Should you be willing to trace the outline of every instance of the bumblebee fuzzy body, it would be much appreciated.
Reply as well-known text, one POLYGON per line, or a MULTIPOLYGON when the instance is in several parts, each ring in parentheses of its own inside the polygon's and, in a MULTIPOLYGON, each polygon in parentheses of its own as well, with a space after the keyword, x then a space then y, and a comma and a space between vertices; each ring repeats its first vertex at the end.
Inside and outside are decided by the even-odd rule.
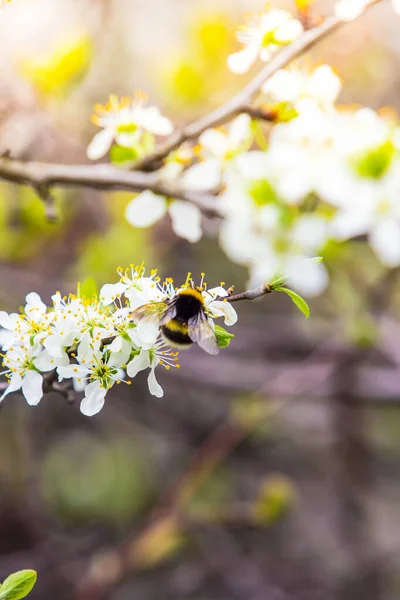
POLYGON ((204 300, 200 290, 196 288, 188 288, 181 291, 177 296, 175 302, 176 312, 176 316, 160 327, 164 337, 170 344, 182 348, 186 348, 193 344, 193 340, 189 336, 189 328, 188 324, 189 320, 197 315, 204 310, 204 300))
POLYGON ((219 350, 213 324, 207 313, 201 287, 188 287, 178 291, 174 297, 165 301, 148 304, 138 308, 131 315, 137 321, 144 320, 158 323, 164 338, 170 345, 184 349, 196 343, 204 350, 211 354, 218 354, 219 350))

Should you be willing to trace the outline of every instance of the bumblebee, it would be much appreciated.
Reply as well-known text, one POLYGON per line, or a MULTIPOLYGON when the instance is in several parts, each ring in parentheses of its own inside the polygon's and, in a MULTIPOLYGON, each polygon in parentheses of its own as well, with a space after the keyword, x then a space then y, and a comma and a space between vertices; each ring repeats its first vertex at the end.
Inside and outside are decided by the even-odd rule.
POLYGON ((215 355, 220 351, 212 323, 206 312, 204 299, 202 293, 203 288, 194 286, 181 289, 175 294, 173 298, 144 305, 133 311, 131 315, 134 320, 141 321, 155 322, 159 324, 164 339, 172 346, 185 349, 196 343, 204 350, 210 354, 215 355))

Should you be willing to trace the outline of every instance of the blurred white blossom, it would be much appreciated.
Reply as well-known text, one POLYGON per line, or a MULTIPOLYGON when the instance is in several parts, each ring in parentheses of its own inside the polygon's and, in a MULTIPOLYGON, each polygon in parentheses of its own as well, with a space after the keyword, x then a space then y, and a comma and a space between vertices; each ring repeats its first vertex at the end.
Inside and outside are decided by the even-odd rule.
POLYGON ((233 172, 224 193, 221 197, 219 205, 225 216, 220 231, 220 242, 224 250, 232 260, 248 267, 250 271, 250 285, 258 285, 268 282, 279 274, 301 293, 310 296, 316 295, 324 290, 328 281, 326 269, 320 261, 314 259, 326 242, 328 237, 327 219, 316 215, 298 215, 296 210, 282 202, 270 181, 261 154, 256 152, 251 152, 240 159, 239 172, 233 172))
POLYGON ((343 202, 343 208, 337 213, 332 222, 332 234, 335 238, 343 240, 364 234, 368 234, 369 243, 381 262, 388 267, 396 267, 400 265, 400 163, 398 163, 386 174, 380 179, 353 181, 351 201, 343 202))
POLYGON ((227 128, 209 129, 203 132, 199 138, 199 150, 202 160, 193 166, 189 167, 183 174, 181 180, 184 186, 190 189, 200 190, 216 188, 222 184, 224 170, 234 158, 237 155, 249 149, 252 142, 251 118, 246 114, 242 114, 232 121, 227 128))
POLYGON ((301 111, 302 106, 304 99, 311 100, 315 102, 319 107, 327 109, 334 106, 341 89, 341 81, 329 65, 321 65, 312 71, 308 72, 304 70, 296 69, 280 69, 265 82, 262 88, 263 93, 267 95, 267 98, 274 102, 288 102, 293 103, 297 111, 301 111))
POLYGON ((275 51, 279 49, 282 45, 290 43, 302 33, 303 28, 299 20, 295 19, 289 12, 267 6, 265 12, 257 14, 251 14, 245 18, 245 24, 238 28, 237 39, 244 46, 242 50, 230 55, 227 62, 230 70, 235 73, 240 74, 247 72, 253 64, 259 58, 266 63, 275 51))
POLYGON ((140 141, 144 132, 162 136, 169 135, 173 129, 172 123, 166 117, 162 116, 157 106, 147 106, 147 95, 137 91, 133 99, 128 97, 119 99, 114 95, 110 95, 108 104, 104 106, 97 104, 95 108, 95 113, 92 118, 95 124, 103 129, 96 134, 87 149, 87 157, 93 160, 99 159, 107 153, 115 141, 121 147, 134 148, 140 141))

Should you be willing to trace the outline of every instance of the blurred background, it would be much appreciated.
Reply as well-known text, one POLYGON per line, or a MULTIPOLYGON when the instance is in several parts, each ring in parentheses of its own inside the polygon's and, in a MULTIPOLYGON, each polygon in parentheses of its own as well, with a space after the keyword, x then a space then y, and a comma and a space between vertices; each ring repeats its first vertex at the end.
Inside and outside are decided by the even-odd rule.
MULTIPOLYGON (((400 598, 400 377, 399 272, 386 272, 362 242, 335 247, 326 260, 332 279, 326 295, 311 302, 312 316, 307 322, 284 295, 237 305, 239 319, 233 343, 216 359, 195 348, 181 355, 181 370, 159 373, 165 396, 160 400, 149 395, 145 375, 140 374, 133 385, 113 388, 101 413, 92 419, 81 416, 78 406, 53 393, 46 396, 37 408, 30 408, 19 394, 8 397, 0 412, 0 581, 17 569, 35 568, 39 576, 31 600, 126 600, 392 600, 400 598)), ((89 122, 94 102, 106 103, 109 94, 129 95, 141 88, 177 124, 184 123, 226 100, 248 80, 228 73, 225 58, 236 48, 234 30, 244 12, 263 9, 262 0, 12 0, 0 13, 0 150, 19 158, 67 163, 86 162, 86 148, 97 129, 89 122)), ((204 270, 210 287, 223 280, 240 291, 246 287, 246 270, 229 262, 215 240, 216 223, 206 222, 206 235, 196 246, 174 236, 167 218, 149 231, 134 229, 124 220, 124 208, 133 195, 75 189, 55 191, 60 221, 46 223, 43 206, 30 189, 0 183, 0 309, 15 312, 29 291, 38 291, 48 304, 52 293, 75 291, 76 281, 92 276, 98 285, 116 280, 116 267, 143 261, 180 283, 189 269, 195 277, 204 270)), ((314 65, 327 61, 345 80, 340 103, 400 109, 400 21, 384 3, 328 38, 302 60, 314 65)), ((333 3, 315 2, 315 14, 329 14, 333 3)), ((291 2, 276 4, 294 10, 291 2)))

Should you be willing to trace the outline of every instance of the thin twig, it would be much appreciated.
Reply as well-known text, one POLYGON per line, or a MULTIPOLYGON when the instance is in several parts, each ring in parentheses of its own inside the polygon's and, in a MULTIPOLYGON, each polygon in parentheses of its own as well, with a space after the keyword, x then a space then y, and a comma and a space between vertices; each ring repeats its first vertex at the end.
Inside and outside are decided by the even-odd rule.
MULTIPOLYGON (((139 192, 150 190, 159 195, 181 199, 192 203, 199 207, 203 213, 213 217, 221 216, 215 205, 215 195, 211 192, 194 192, 167 182, 163 181, 159 174, 136 172, 120 169, 108 164, 82 165, 65 165, 59 164, 19 161, 7 158, 0 158, 0 178, 18 184, 31 185, 38 193, 43 200, 45 191, 54 186, 82 186, 106 191, 113 190, 139 192)), ((48 193, 45 198, 48 200, 48 193)))
MULTIPOLYGON (((167 141, 152 153, 140 160, 134 165, 134 169, 141 170, 151 170, 153 164, 157 168, 162 160, 186 141, 197 138, 207 129, 218 126, 230 120, 238 114, 248 111, 248 107, 263 85, 274 73, 308 50, 325 37, 344 24, 338 17, 333 16, 326 19, 322 24, 307 31, 300 37, 281 51, 237 94, 225 103, 203 117, 187 125, 181 130, 175 130, 167 141)), ((370 8, 382 0, 371 0, 367 5, 366 10, 370 8)))
POLYGON ((272 292, 274 288, 270 285, 263 285, 257 288, 240 293, 235 295, 231 295, 225 298, 227 302, 231 303, 243 300, 253 300, 261 297, 272 292))

